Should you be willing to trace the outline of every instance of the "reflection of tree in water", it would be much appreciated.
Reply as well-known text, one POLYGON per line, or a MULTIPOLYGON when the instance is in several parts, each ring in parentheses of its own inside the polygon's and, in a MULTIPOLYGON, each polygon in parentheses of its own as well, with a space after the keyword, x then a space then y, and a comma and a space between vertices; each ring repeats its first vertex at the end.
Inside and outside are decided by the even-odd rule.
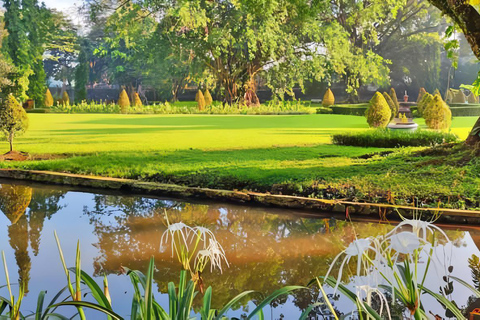
MULTIPOLYGON (((133 198, 98 196, 93 210, 85 209, 85 213, 89 216, 98 239, 96 245, 100 252, 94 264, 96 274, 115 273, 124 265, 132 269, 145 270, 151 255, 155 256, 158 271, 155 276, 159 291, 166 292, 168 282, 177 279, 180 266, 169 250, 159 253, 159 244, 161 235, 166 229, 166 224, 163 214, 163 208, 168 208, 169 223, 183 222, 189 225, 198 225, 207 227, 215 233, 217 239, 224 247, 230 267, 224 269, 223 274, 206 272, 203 276, 207 286, 211 285, 214 290, 212 305, 216 308, 222 306, 237 294, 246 290, 256 290, 266 295, 283 286, 294 284, 306 285, 312 278, 325 274, 329 267, 329 262, 355 238, 355 227, 351 223, 329 219, 304 219, 284 214, 270 214, 261 209, 219 205, 199 205, 133 198)), ((302 310, 318 298, 318 292, 314 290, 294 293, 294 303, 302 310)), ((358 231, 358 237, 374 236, 391 229, 388 225, 371 224, 366 227, 362 224, 358 231)), ((343 280, 348 282, 348 274, 345 272, 343 280)), ((284 298, 275 303, 284 303, 284 298)))
POLYGON ((51 190, 33 189, 27 186, 17 185, 0 185, 0 209, 11 222, 11 224, 8 228, 9 243, 14 251, 15 257, 19 271, 19 283, 23 284, 27 294, 30 277, 31 261, 28 250, 29 240, 34 254, 38 254, 41 233, 45 218, 49 218, 62 208, 57 204, 64 196, 63 192, 51 190))

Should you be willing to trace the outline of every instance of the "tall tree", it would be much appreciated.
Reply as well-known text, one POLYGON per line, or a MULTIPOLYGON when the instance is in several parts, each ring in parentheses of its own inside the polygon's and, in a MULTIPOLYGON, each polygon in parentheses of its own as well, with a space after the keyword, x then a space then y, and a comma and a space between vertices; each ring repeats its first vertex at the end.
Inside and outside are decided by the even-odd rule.
POLYGON ((29 77, 29 88, 27 92, 29 98, 34 99, 37 106, 43 106, 43 100, 46 88, 46 77, 43 60, 44 48, 46 40, 46 23, 45 21, 48 17, 48 10, 44 7, 40 7, 37 0, 22 0, 22 22, 24 26, 29 44, 28 51, 28 61, 30 64, 32 71, 29 77))
POLYGON ((25 26, 22 17, 21 4, 21 0, 7 0, 3 2, 6 10, 4 15, 5 27, 9 34, 4 42, 3 50, 16 67, 16 73, 12 74, 11 80, 14 82, 14 95, 23 100, 27 98, 26 93, 30 84, 28 79, 33 72, 30 66, 29 43, 25 26))
MULTIPOLYGON (((473 6, 475 2, 477 6, 479 5, 478 1, 474 1, 464 0, 427 0, 442 11, 442 13, 446 15, 452 19, 456 25, 460 27, 469 43, 474 54, 480 61, 480 15, 479 10, 473 6)), ((466 141, 467 145, 474 145, 480 142, 480 117, 473 127, 466 141)), ((477 94, 480 90, 480 73, 478 78, 474 84, 477 94)))
POLYGON ((88 59, 89 53, 88 54, 89 49, 87 40, 83 40, 80 46, 80 49, 78 57, 78 64, 75 69, 75 100, 78 101, 87 100, 87 87, 89 76, 89 63, 88 59))

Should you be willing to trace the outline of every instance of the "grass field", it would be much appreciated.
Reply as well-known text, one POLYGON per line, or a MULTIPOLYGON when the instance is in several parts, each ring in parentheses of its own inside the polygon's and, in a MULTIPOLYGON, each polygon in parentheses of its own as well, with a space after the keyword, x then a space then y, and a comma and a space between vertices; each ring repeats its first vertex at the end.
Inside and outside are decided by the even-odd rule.
MULTIPOLYGON (((387 157, 359 157, 386 149, 336 146, 330 144, 330 135, 334 133, 368 129, 364 117, 339 115, 255 116, 159 115, 55 114, 30 114, 30 129, 26 135, 16 140, 15 149, 32 153, 69 154, 69 158, 52 160, 2 163, 2 167, 15 167, 143 179, 207 187, 272 191, 272 184, 282 184, 289 187, 290 192, 307 195, 328 186, 355 186, 357 196, 391 190, 400 197, 407 197, 413 194, 425 197, 433 193, 447 197, 459 194, 466 197, 477 196, 478 190, 469 183, 480 181, 475 180, 476 171, 469 166, 472 174, 465 175, 465 169, 452 164, 442 164, 415 166, 405 161, 413 149, 403 149, 387 157)), ((477 117, 454 118, 452 131, 462 138, 466 137, 477 117)), ((7 151, 8 146, 6 142, 1 145, 3 153, 7 151)), ((417 161, 428 161, 428 156, 413 159, 417 161)))

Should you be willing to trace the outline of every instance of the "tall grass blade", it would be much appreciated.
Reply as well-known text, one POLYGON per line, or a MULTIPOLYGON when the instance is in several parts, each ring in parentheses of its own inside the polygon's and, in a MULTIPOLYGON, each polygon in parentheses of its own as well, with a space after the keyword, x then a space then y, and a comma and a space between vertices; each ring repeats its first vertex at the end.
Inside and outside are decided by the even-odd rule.
POLYGON ((55 305, 52 307, 69 306, 74 306, 78 308, 76 309, 83 307, 98 311, 103 313, 111 317, 115 320, 123 320, 123 318, 114 312, 96 304, 85 301, 66 301, 55 305))
POLYGON ((45 299, 46 291, 41 291, 38 296, 37 302, 37 306, 35 315, 35 319, 37 320, 41 320, 42 318, 44 301, 45 299))
POLYGON ((147 273, 147 277, 145 291, 145 304, 146 316, 146 320, 152 320, 153 318, 153 294, 152 289, 153 285, 154 265, 154 260, 153 256, 150 260, 150 261, 147 273))
POLYGON ((430 295, 435 299, 447 309, 452 312, 457 319, 465 319, 465 318, 462 313, 454 303, 448 299, 444 297, 444 296, 434 292, 423 286, 419 285, 420 288, 424 291, 430 295))
POLYGON ((265 306, 269 304, 276 298, 282 295, 288 294, 289 292, 300 289, 306 289, 306 287, 300 286, 287 286, 285 287, 277 290, 270 295, 265 299, 252 311, 247 318, 247 320, 250 319, 262 310, 265 306))
POLYGON ((225 305, 223 309, 221 309, 215 318, 216 320, 220 320, 225 313, 229 310, 230 310, 232 306, 238 302, 243 298, 248 295, 254 292, 256 292, 252 290, 248 291, 245 291, 239 294, 231 300, 225 305))

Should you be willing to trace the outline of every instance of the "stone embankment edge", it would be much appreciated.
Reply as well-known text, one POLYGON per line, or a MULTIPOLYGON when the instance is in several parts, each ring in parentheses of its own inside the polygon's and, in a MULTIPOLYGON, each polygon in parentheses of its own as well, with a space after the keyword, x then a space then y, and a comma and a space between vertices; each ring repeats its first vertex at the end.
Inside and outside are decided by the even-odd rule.
POLYGON ((84 188, 99 189, 162 197, 193 198, 269 206, 314 211, 324 214, 328 212, 344 214, 356 218, 361 216, 383 220, 400 218, 400 215, 407 217, 420 214, 426 217, 438 217, 438 221, 459 224, 473 224, 480 225, 480 211, 433 208, 418 208, 377 203, 354 202, 339 199, 331 200, 302 197, 251 192, 245 191, 237 191, 192 187, 178 185, 139 181, 140 180, 114 178, 45 171, 10 169, 0 169, 0 178, 84 188))

